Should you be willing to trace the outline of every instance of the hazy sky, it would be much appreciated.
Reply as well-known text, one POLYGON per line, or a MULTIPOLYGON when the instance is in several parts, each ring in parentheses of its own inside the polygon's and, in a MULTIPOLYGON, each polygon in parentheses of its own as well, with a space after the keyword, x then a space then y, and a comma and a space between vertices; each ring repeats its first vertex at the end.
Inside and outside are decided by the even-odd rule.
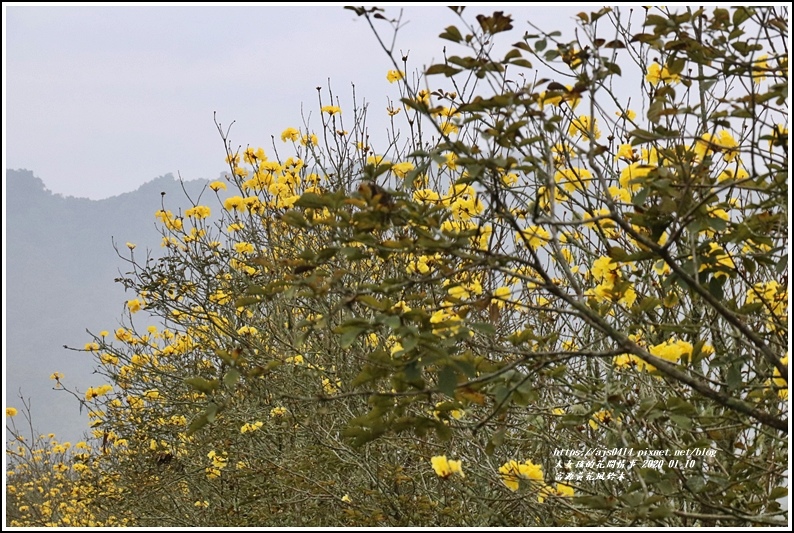
MULTIPOLYGON (((97 199, 127 192, 160 175, 180 172, 184 179, 215 178, 224 168, 224 146, 213 123, 213 111, 224 125, 236 120, 230 136, 234 145, 270 146, 270 135, 279 135, 287 126, 301 127, 301 107, 314 113, 312 124, 319 129, 317 86, 323 86, 326 99, 328 78, 344 109, 350 100, 351 81, 356 84, 357 97, 385 110, 388 96, 398 99, 397 87, 385 80, 390 64, 365 21, 340 5, 332 7, 255 6, 143 6, 72 7, 3 5, 4 71, 4 166, 30 169, 54 192, 97 199)), ((461 24, 454 13, 445 7, 404 7, 403 21, 408 23, 399 31, 396 49, 409 52, 409 69, 419 69, 440 57, 445 42, 436 37, 448 24, 461 24)), ((515 27, 523 29, 528 18, 545 29, 572 29, 574 16, 582 7, 469 7, 465 17, 471 22, 476 13, 501 9, 516 16, 515 27)), ((371 113, 371 126, 385 128, 385 113, 371 113)), ((390 7, 386 13, 396 17, 400 8, 390 7)))

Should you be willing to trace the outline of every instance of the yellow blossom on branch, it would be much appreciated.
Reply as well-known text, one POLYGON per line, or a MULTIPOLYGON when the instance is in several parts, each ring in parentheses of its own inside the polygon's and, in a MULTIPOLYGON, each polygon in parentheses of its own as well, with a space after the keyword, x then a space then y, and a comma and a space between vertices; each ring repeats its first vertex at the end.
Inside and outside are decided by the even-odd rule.
POLYGON ((518 490, 519 486, 519 481, 522 479, 535 481, 539 482, 543 482, 543 474, 541 466, 533 463, 529 460, 523 463, 511 460, 501 466, 499 470, 502 480, 506 487, 512 491, 518 490))
POLYGON ((645 79, 652 84, 657 86, 659 82, 667 84, 678 83, 681 79, 680 75, 671 72, 665 64, 664 68, 654 61, 648 68, 648 72, 645 79))
POLYGON ((593 139, 600 139, 601 133, 597 126, 597 120, 587 115, 582 115, 572 121, 569 127, 568 133, 572 136, 579 135, 590 138, 591 134, 593 139))
POLYGON ((391 169, 394 174, 401 178, 405 178, 406 174, 416 167, 410 162, 402 162, 391 165, 391 169))
POLYGON ((442 455, 443 456, 435 456, 431 458, 431 465, 437 475, 442 478, 446 479, 450 477, 454 474, 457 474, 461 477, 465 477, 460 460, 448 460, 446 456, 442 455))
POLYGON ((387 79, 389 83, 393 83, 400 80, 404 78, 405 74, 404 72, 397 70, 389 70, 387 73, 387 79))
POLYGON ((311 144, 313 146, 317 146, 318 144, 318 140, 317 136, 313 133, 310 134, 302 136, 300 141, 303 146, 307 146, 311 144))
POLYGON ((198 205, 185 211, 185 215, 190 218, 204 219, 210 216, 211 212, 210 207, 198 205))
POLYGON ((298 130, 291 127, 287 127, 281 134, 281 139, 283 142, 292 141, 298 141, 300 134, 298 130))

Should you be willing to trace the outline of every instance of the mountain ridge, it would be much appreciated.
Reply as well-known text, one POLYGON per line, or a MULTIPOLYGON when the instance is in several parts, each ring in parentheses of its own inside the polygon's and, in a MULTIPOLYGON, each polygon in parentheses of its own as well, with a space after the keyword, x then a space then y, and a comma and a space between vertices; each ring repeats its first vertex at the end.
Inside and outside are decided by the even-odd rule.
POLYGON ((92 339, 85 331, 113 330, 118 327, 125 301, 134 297, 114 281, 127 266, 113 248, 114 241, 121 254, 128 252, 124 242, 131 242, 157 256, 161 253, 161 235, 156 227, 154 215, 162 206, 174 212, 191 207, 186 191, 195 201, 209 180, 180 181, 169 174, 152 179, 133 191, 99 200, 57 194, 48 189, 45 181, 27 169, 7 169, 5 209, 6 237, 6 364, 5 383, 7 405, 22 408, 19 394, 32 400, 33 427, 42 433, 56 433, 59 439, 77 440, 88 427, 86 415, 75 398, 53 388, 55 382, 48 379, 53 372, 62 372, 66 387, 79 393, 105 382, 92 372, 95 365, 92 354, 64 350, 64 345, 80 349, 92 339))

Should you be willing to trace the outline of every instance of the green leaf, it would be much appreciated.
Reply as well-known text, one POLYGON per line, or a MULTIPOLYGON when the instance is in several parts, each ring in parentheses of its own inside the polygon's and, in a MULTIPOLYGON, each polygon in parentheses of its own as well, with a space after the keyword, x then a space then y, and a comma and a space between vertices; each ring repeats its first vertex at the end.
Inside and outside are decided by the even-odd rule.
POLYGON ((301 228, 306 228, 310 227, 309 222, 301 212, 294 210, 289 210, 283 214, 282 221, 291 226, 301 228))
POLYGON ((397 330, 401 325, 401 317, 394 315, 389 315, 384 317, 382 321, 384 325, 388 327, 393 330, 397 330))
POLYGON ((219 407, 217 404, 210 402, 207 407, 205 413, 208 423, 214 423, 219 407))
POLYGON ((647 514, 648 518, 653 519, 660 519, 668 517, 672 514, 672 510, 668 507, 663 505, 654 508, 647 514))
POLYGON ((306 208, 310 208, 319 209, 328 206, 328 201, 324 199, 319 195, 315 193, 311 192, 305 192, 295 203, 296 206, 306 208))
POLYGON ((340 253, 347 259, 353 261, 360 260, 368 257, 366 253, 362 249, 358 247, 345 247, 340 250, 340 253))
POLYGON ((421 376, 421 370, 416 362, 412 361, 405 365, 403 371, 407 382, 415 382, 419 380, 421 376))
POLYGON ((741 370, 741 365, 735 364, 731 364, 727 369, 726 377, 726 381, 728 386, 729 391, 735 391, 738 387, 742 385, 743 381, 741 370))
POLYGON ((201 413, 192 420, 187 430, 187 434, 189 437, 204 427, 209 423, 206 413, 201 413))
POLYGON ((603 61, 603 65, 607 72, 614 75, 620 76, 622 75, 622 71, 620 67, 617 63, 607 61, 603 61))
POLYGON ((435 424, 436 433, 441 441, 444 442, 448 441, 452 436, 452 432, 451 428, 447 425, 439 422, 440 423, 435 424))
POLYGON ((692 428, 692 419, 687 416, 676 414, 669 414, 670 420, 674 422, 679 426, 684 429, 688 430, 692 428))
POLYGON ((224 384, 228 387, 232 387, 236 384, 239 379, 241 374, 236 368, 232 367, 226 373, 223 378, 224 384))
POLYGON ((508 63, 510 59, 521 58, 522 56, 521 52, 514 48, 510 50, 509 50, 505 56, 503 60, 503 62, 508 63))
POLYGON ((459 30, 458 30, 456 26, 452 25, 446 28, 444 32, 439 35, 440 38, 452 41, 457 43, 461 41, 463 37, 459 30))
POLYGON ((329 247, 321 249, 316 255, 316 260, 319 262, 323 262, 328 260, 334 257, 339 250, 339 247, 329 247))
POLYGON ((698 476, 694 476, 687 479, 685 483, 688 489, 695 493, 701 492, 705 487, 706 483, 702 475, 698 476))
POLYGON ((444 64, 437 64, 429 66, 425 73, 427 75, 443 74, 447 77, 451 77, 462 71, 461 70, 444 64))
POLYGON ((256 296, 243 296, 235 300, 235 307, 244 307, 254 305, 259 303, 263 301, 262 299, 256 296))
POLYGON ((516 59, 510 62, 510 64, 517 66, 523 67, 529 69, 533 68, 533 66, 531 62, 524 58, 519 58, 521 59, 516 59))
POLYGON ((210 380, 200 377, 191 377, 184 380, 187 385, 196 390, 205 394, 212 394, 217 389, 219 385, 219 381, 216 379, 210 380))
POLYGON ((713 296, 718 300, 723 300, 724 294, 723 285, 726 277, 720 276, 712 276, 709 282, 708 287, 709 293, 713 296))
POLYGON ((608 252, 608 256, 615 262, 627 262, 630 256, 622 247, 612 246, 608 252))
POLYGON ((442 392, 451 397, 454 397, 454 392, 458 382, 456 370, 450 366, 444 366, 438 374, 438 387, 442 392))
POLYGON ((366 330, 366 328, 355 326, 343 326, 338 328, 341 335, 339 341, 340 347, 345 348, 350 347, 356 340, 359 334, 360 334, 366 330))
POLYGON ((612 496, 607 496, 595 495, 593 496, 586 496, 574 497, 573 502, 577 504, 594 509, 613 509, 618 503, 616 498, 612 496))
POLYGON ((496 333, 496 329, 492 324, 480 322, 470 323, 469 326, 470 328, 484 334, 488 336, 494 336, 496 333))
POLYGON ((486 449, 485 450, 487 455, 493 455, 495 449, 502 445, 504 441, 506 429, 503 427, 493 434, 486 445, 486 449))
POLYGON ((747 20, 754 14, 754 10, 750 8, 744 7, 739 7, 733 12, 732 22, 735 26, 739 26, 747 20))

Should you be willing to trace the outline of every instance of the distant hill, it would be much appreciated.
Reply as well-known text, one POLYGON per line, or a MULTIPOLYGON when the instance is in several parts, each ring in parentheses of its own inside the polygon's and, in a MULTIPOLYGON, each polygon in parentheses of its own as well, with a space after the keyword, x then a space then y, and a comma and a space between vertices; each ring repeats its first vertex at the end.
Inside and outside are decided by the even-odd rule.
MULTIPOLYGON (((51 390, 54 384, 48 377, 55 371, 63 373, 68 388, 83 391, 90 386, 102 384, 105 379, 92 374, 94 363, 91 354, 64 350, 63 345, 81 348, 91 340, 86 331, 113 330, 118 327, 125 301, 134 297, 113 280, 128 267, 117 255, 112 245, 114 238, 121 254, 129 254, 125 242, 135 242, 137 257, 144 257, 148 247, 156 258, 161 254, 161 237, 156 228, 154 214, 165 200, 165 207, 173 212, 190 207, 181 183, 170 174, 150 181, 135 191, 103 200, 91 200, 54 194, 29 170, 7 170, 6 223, 6 352, 5 392, 8 404, 21 409, 19 394, 31 399, 34 427, 41 433, 56 433, 59 439, 76 440, 88 428, 86 412, 80 413, 77 401, 66 393, 51 390)), ((207 180, 184 182, 185 190, 195 199, 205 187, 207 180)))

